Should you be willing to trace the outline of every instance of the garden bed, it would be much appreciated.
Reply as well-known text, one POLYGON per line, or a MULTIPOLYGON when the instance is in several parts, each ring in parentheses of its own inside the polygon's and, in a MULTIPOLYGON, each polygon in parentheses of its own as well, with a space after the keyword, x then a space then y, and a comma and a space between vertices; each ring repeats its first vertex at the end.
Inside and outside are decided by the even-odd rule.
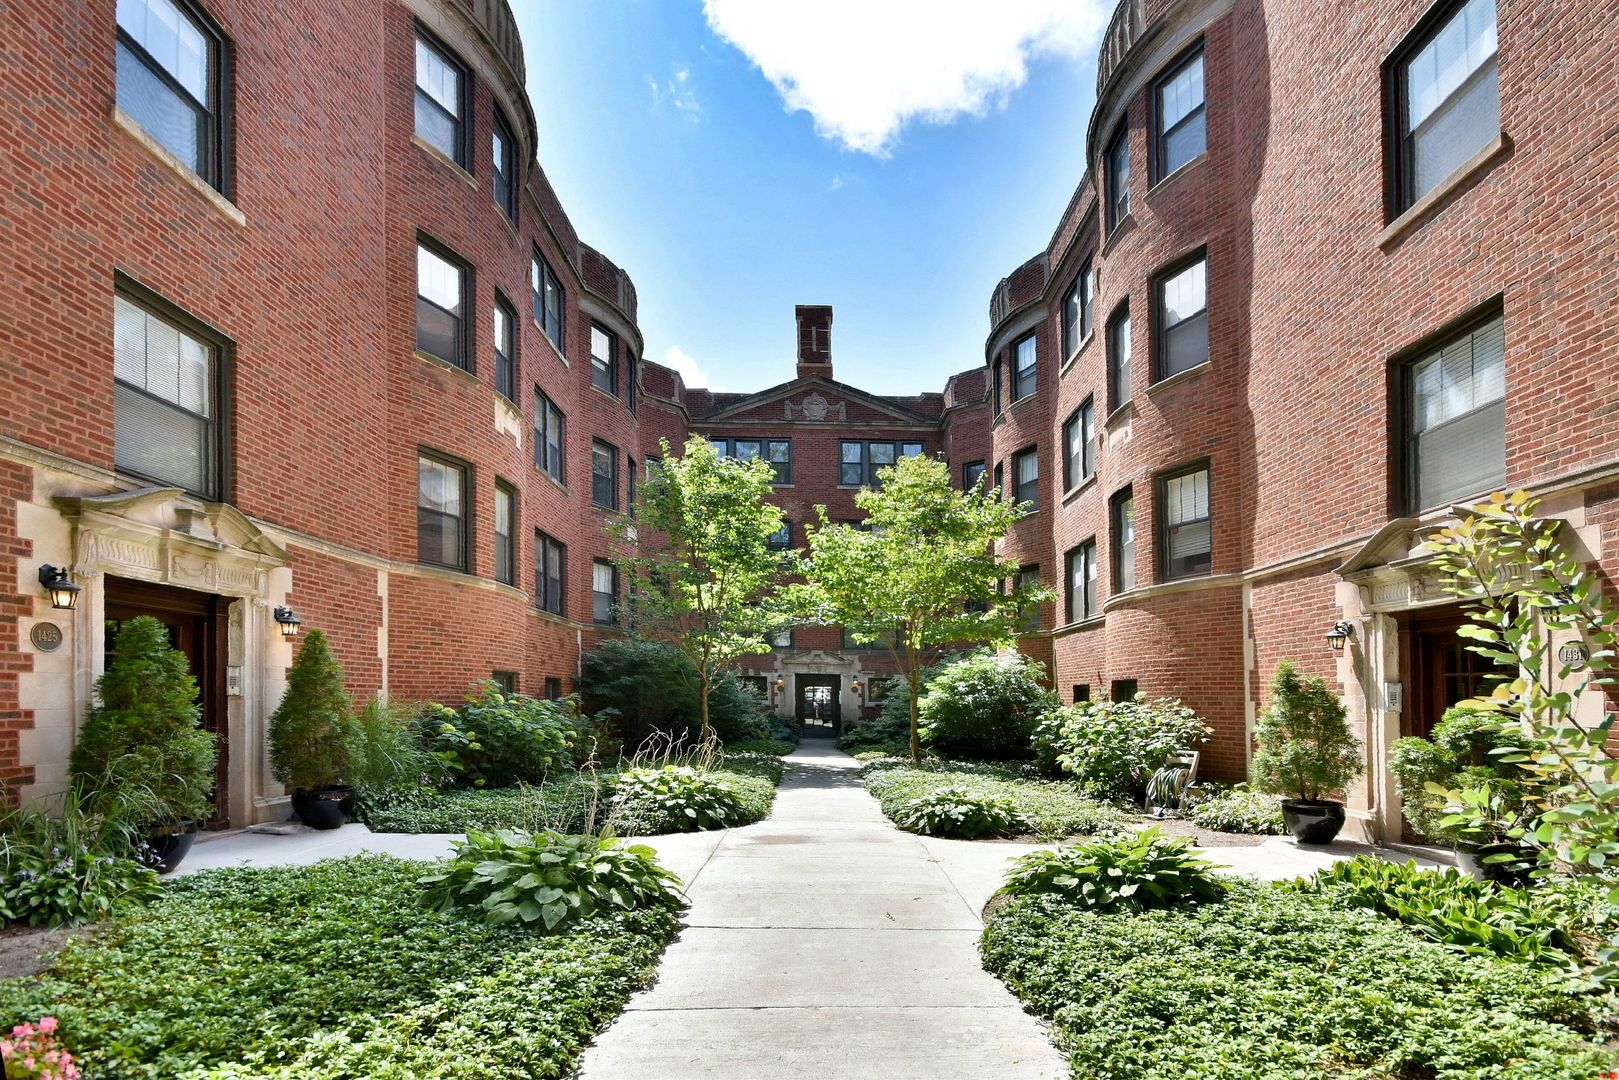
POLYGON ((1556 969, 1492 957, 1470 956, 1418 938, 1393 921, 1283 886, 1238 880, 1226 883, 1222 900, 1192 908, 1095 914, 1050 895, 1014 899, 996 908, 980 943, 985 965, 1050 1025, 1056 1043, 1070 1058, 1075 1076, 1099 1080, 1293 1078, 1394 1076, 1438 1080, 1496 1076, 1540 1080, 1587 1080, 1619 1061, 1619 1053, 1595 1045, 1611 1036, 1611 998, 1575 995, 1556 969))
POLYGON ((1019 764, 925 760, 920 768, 892 759, 879 759, 865 763, 861 770, 866 786, 891 820, 905 804, 949 787, 1005 800, 1028 822, 1033 838, 1044 841, 1130 829, 1135 815, 1083 795, 1074 783, 1027 777, 1019 764))
POLYGON ((431 865, 369 855, 299 867, 205 871, 167 885, 165 896, 149 908, 105 922, 93 935, 68 942, 38 977, 0 982, 0 1005, 6 1025, 55 1014, 61 1040, 89 1076, 104 1078, 211 1076, 354 1076, 563 1077, 586 1044, 650 978, 657 958, 677 926, 675 914, 654 910, 589 920, 554 937, 485 924, 468 911, 434 912, 424 905, 418 879, 431 865))

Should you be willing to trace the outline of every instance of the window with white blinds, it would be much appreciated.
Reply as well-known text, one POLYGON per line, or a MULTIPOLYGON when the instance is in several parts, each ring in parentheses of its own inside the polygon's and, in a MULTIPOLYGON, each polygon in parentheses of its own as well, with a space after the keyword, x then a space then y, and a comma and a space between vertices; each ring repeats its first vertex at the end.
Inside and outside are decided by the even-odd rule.
POLYGON ((1448 16, 1410 50, 1396 69, 1402 85, 1393 97, 1402 107, 1402 209, 1415 202, 1462 166, 1501 131, 1497 51, 1497 16, 1495 0, 1467 0, 1454 5, 1448 16))
POLYGON ((611 563, 596 559, 593 563, 592 583, 593 595, 593 621, 598 624, 608 625, 616 623, 616 609, 618 580, 616 567, 611 563))
POLYGON ((1160 487, 1160 501, 1163 525, 1162 544, 1164 578, 1169 579, 1207 573, 1211 565, 1211 537, 1209 473, 1206 467, 1163 478, 1160 487))
POLYGON ((1498 316, 1414 361, 1410 364, 1408 414, 1411 422, 1407 445, 1411 509, 1420 510, 1486 491, 1505 482, 1505 371, 1503 319, 1498 316))
POLYGON ((1156 378, 1164 379, 1202 364, 1209 359, 1206 259, 1199 259, 1159 279, 1157 293, 1159 334, 1156 378))
POLYGON ((114 298, 115 462, 120 470, 179 487, 207 498, 220 498, 216 395, 218 348, 185 331, 125 297, 114 298))

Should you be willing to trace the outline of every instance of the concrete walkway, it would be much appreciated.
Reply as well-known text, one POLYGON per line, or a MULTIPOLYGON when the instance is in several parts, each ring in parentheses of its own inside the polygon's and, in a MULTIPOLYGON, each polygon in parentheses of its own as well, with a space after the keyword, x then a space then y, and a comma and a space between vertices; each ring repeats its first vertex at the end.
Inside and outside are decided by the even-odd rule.
MULTIPOLYGON (((725 1078, 729 1080, 857 1080, 963 1080, 1067 1077, 1067 1065, 1009 991, 981 968, 976 949, 983 896, 967 896, 930 850, 929 842, 893 828, 860 783, 856 761, 827 745, 808 742, 792 755, 771 816, 762 823, 720 834, 705 863, 686 878, 691 905, 685 929, 664 955, 655 986, 642 993, 584 1056, 582 1080, 725 1078)), ((1008 846, 961 877, 988 881, 990 867, 1018 853, 1008 846)))

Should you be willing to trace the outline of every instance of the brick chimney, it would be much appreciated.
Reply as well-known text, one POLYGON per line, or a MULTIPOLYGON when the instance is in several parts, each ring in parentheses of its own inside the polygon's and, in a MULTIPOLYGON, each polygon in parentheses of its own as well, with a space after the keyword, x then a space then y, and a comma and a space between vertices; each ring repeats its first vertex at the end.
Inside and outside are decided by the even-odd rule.
POLYGON ((797 305, 795 309, 797 329, 797 376, 819 375, 828 378, 832 378, 831 331, 834 310, 828 305, 797 305))

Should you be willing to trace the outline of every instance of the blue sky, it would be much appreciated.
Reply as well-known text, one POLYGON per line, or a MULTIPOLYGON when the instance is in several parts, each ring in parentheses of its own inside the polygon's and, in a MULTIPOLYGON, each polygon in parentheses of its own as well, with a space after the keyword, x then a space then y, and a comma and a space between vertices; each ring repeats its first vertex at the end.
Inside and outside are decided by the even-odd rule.
POLYGON ((1094 37, 1106 14, 1088 0, 705 0, 512 0, 527 53, 529 88, 539 123, 539 156, 582 238, 618 262, 636 280, 647 358, 697 369, 715 389, 757 390, 793 376, 793 304, 833 304, 836 377, 880 393, 940 390, 947 375, 982 363, 989 294, 998 279, 1044 246, 1083 170, 1083 132, 1094 96, 1094 37))

